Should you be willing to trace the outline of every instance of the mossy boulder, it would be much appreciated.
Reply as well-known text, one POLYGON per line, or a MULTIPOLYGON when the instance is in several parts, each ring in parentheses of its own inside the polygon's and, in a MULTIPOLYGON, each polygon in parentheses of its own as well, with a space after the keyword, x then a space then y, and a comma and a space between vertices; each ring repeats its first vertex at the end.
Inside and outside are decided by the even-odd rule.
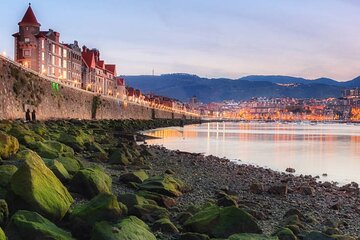
POLYGON ((5 200, 4 199, 0 199, 0 226, 4 226, 7 222, 9 215, 8 205, 7 204, 5 200))
POLYGON ((44 141, 42 142, 37 142, 33 144, 30 144, 29 148, 33 150, 38 153, 41 157, 49 159, 54 159, 60 157, 60 156, 65 157, 73 157, 74 155, 74 151, 72 148, 61 143, 56 141, 44 141))
POLYGON ((155 201, 159 206, 165 207, 169 209, 175 206, 177 203, 175 199, 175 198, 163 195, 158 193, 146 191, 139 191, 137 194, 140 196, 144 197, 146 199, 155 201))
POLYGON ((59 141, 71 147, 76 151, 81 151, 85 149, 86 144, 89 144, 93 142, 94 141, 94 137, 87 133, 86 133, 82 130, 73 130, 73 131, 71 134, 66 132, 61 133, 61 134, 58 140, 59 141))
POLYGON ((5 160, 10 158, 10 156, 16 153, 19 149, 19 144, 18 140, 14 137, 5 133, 5 132, 0 131, 0 157, 5 160))
POLYGON ((163 233, 167 233, 172 234, 178 233, 179 231, 175 225, 167 218, 161 218, 153 223, 152 229, 155 231, 159 231, 163 233))
POLYGON ((173 197, 177 197, 181 196, 183 192, 185 192, 189 190, 189 188, 184 182, 169 175, 164 175, 166 176, 157 176, 146 179, 143 183, 139 184, 139 188, 147 191, 159 193, 168 196, 173 197))
POLYGON ((236 234, 229 237, 228 240, 279 240, 279 238, 275 236, 270 237, 270 236, 263 235, 257 234, 253 234, 244 233, 240 234, 236 234))
POLYGON ((71 180, 71 176, 65 168, 62 163, 57 160, 48 159, 44 159, 45 164, 46 164, 53 173, 58 177, 61 182, 67 182, 71 180))
POLYGON ((134 215, 141 218, 141 219, 149 221, 157 220, 163 218, 168 218, 169 216, 169 212, 167 209, 154 204, 149 204, 136 205, 134 206, 136 210, 134 215))
POLYGON ((142 221, 136 217, 131 216, 124 219, 119 222, 120 223, 113 224, 106 222, 100 222, 96 224, 92 233, 91 240, 156 240, 156 238, 151 232, 148 226, 142 221))
POLYGON ((75 174, 71 182, 71 187, 72 191, 79 193, 83 195, 88 198, 96 197, 100 193, 112 193, 112 181, 111 177, 104 172, 102 168, 96 167, 91 168, 86 168, 79 171, 75 174))
POLYGON ((16 166, 12 165, 0 165, 0 187, 7 188, 7 187, 10 182, 11 178, 15 172, 16 172, 18 168, 16 166))
POLYGON ((80 236, 90 231, 95 223, 101 221, 115 221, 119 220, 122 214, 126 210, 121 207, 118 202, 116 197, 110 194, 104 193, 100 194, 87 203, 76 206, 71 213, 70 216, 71 225, 75 236, 80 236))
POLYGON ((10 183, 10 191, 15 197, 21 199, 26 205, 26 209, 36 211, 51 219, 55 219, 58 220, 62 218, 68 210, 74 200, 66 188, 50 169, 45 164, 41 158, 34 152, 28 150, 26 154, 27 158, 12 177, 10 183))
POLYGON ((314 231, 307 233, 303 238, 303 240, 333 240, 335 239, 327 235, 320 232, 314 231))
POLYGON ((278 230, 273 234, 273 236, 277 236, 279 239, 280 240, 297 240, 297 238, 294 233, 293 233, 291 229, 287 228, 282 228, 278 230))
POLYGON ((7 239, 5 234, 3 230, 2 229, 1 227, 0 229, 0 240, 6 240, 7 239))
POLYGON ((122 149, 116 149, 111 155, 109 159, 109 163, 112 164, 116 164, 126 166, 130 164, 131 162, 131 158, 130 158, 128 153, 122 149))
POLYGON ((150 203, 144 198, 136 194, 126 193, 128 194, 122 194, 118 195, 118 201, 125 205, 127 207, 129 214, 133 214, 133 215, 137 213, 135 206, 137 205, 141 205, 148 204, 150 203))
POLYGON ((144 170, 137 170, 139 171, 135 171, 128 173, 126 173, 120 176, 119 180, 124 183, 134 182, 135 183, 141 183, 147 179, 150 178, 144 170))
POLYGON ((212 205, 201 210, 192 217, 185 222, 184 227, 188 230, 192 232, 204 233, 211 237, 220 238, 226 238, 233 234, 240 233, 254 233, 258 234, 262 233, 260 228, 255 221, 252 216, 243 210, 233 206, 229 207, 221 207, 214 205, 212 205))
POLYGON ((179 240, 210 240, 210 237, 205 234, 195 233, 187 232, 189 233, 184 233, 180 235, 179 240))
POLYGON ((13 125, 13 126, 9 132, 12 136, 16 137, 20 143, 26 146, 28 146, 31 144, 33 144, 40 141, 44 141, 44 139, 42 137, 31 130, 26 126, 18 125, 13 125))
POLYGON ((82 163, 77 160, 71 157, 60 157, 56 159, 56 160, 60 162, 68 172, 70 175, 74 175, 75 174, 82 168, 82 163))
POLYGON ((7 232, 9 239, 14 240, 42 239, 61 240, 73 240, 73 239, 70 233, 58 227, 53 223, 39 214, 35 212, 20 210, 13 215, 10 220, 9 224, 7 228, 7 232))

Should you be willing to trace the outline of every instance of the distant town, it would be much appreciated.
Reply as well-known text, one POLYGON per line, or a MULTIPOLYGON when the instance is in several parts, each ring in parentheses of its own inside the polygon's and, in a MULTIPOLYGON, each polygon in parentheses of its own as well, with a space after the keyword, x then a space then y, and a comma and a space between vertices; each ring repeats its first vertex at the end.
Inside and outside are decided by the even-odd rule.
POLYGON ((246 120, 285 121, 360 121, 360 89, 349 89, 344 91, 342 96, 338 98, 316 99, 274 98, 257 97, 249 100, 216 102, 205 104, 200 102, 195 96, 186 103, 172 98, 149 93, 145 95, 141 90, 126 86, 125 78, 119 77, 115 64, 107 64, 100 56, 100 52, 97 48, 80 47, 78 42, 68 43, 60 43, 60 33, 51 29, 44 31, 40 30, 41 25, 35 15, 30 4, 27 10, 19 24, 19 32, 13 34, 15 41, 14 61, 27 69, 35 72, 53 81, 57 81, 68 86, 115 98, 125 102, 129 101, 171 111, 187 111, 208 118, 246 120))

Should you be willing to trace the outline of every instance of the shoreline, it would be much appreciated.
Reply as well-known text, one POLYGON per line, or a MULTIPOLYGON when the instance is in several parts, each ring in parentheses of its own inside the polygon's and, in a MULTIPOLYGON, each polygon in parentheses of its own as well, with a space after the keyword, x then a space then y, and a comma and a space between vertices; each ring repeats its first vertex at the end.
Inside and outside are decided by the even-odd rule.
MULTIPOLYGON (((0 222, 1 227, 10 240, 19 235, 26 236, 32 231, 39 240, 49 236, 49 227, 64 235, 64 239, 96 240, 134 238, 136 234, 143 234, 143 239, 182 240, 195 239, 208 240, 212 238, 233 240, 232 235, 238 233, 262 233, 269 236, 255 235, 261 239, 275 239, 284 240, 283 235, 303 239, 303 236, 325 236, 335 240, 356 240, 343 234, 360 236, 360 209, 359 186, 355 183, 345 187, 338 187, 330 183, 318 184, 315 179, 308 176, 299 177, 249 165, 238 165, 224 158, 180 151, 172 151, 160 146, 137 145, 135 136, 139 131, 183 124, 178 120, 166 120, 144 121, 136 120, 110 121, 96 121, 63 120, 31 123, 11 122, 6 121, 0 122, 0 132, 3 136, 0 140, 0 150, 7 150, 3 153, 0 169, 4 174, 0 174, 0 192, 1 204, 9 204, 8 216, 0 222), (215 225, 223 226, 213 233, 213 226, 206 221, 200 229, 191 225, 203 211, 214 221, 222 221, 217 212, 223 212, 226 221, 215 225), (18 225, 14 227, 19 216, 26 218, 26 214, 35 215, 46 218, 47 224, 37 218, 28 218, 30 225, 18 225), (27 189, 20 191, 15 190, 23 187, 24 183, 37 193, 52 197, 52 201, 45 201, 41 198, 32 197, 34 192, 27 189), (141 233, 133 232, 134 226, 127 226, 132 220, 136 229, 142 229, 141 233), (43 188, 51 178, 51 188, 43 188), (36 179, 42 179, 43 183, 35 186, 36 179), (17 174, 23 172, 31 171, 31 174, 17 174), (61 203, 66 195, 66 205, 61 203), (34 230, 33 225, 42 226, 34 230), (57 214, 60 206, 62 215, 57 214), (274 238, 268 235, 279 236, 274 238)), ((188 121, 189 125, 197 121, 188 121)))

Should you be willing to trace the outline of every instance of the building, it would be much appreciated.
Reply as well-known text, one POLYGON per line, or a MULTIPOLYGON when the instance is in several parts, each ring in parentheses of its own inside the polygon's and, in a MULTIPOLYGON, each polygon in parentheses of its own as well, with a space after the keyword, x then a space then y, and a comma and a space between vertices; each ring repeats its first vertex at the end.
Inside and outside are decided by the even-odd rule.
POLYGON ((83 80, 83 85, 84 89, 95 92, 101 94, 105 94, 113 96, 117 96, 115 91, 117 86, 116 71, 116 65, 112 64, 105 64, 104 60, 100 60, 100 51, 96 49, 90 49, 83 45, 82 56, 84 65, 82 69, 83 73, 82 72, 83 80))
MULTIPOLYGON (((30 4, 22 20, 18 23, 19 27, 19 32, 14 34, 15 42, 15 60, 26 67, 47 76, 56 78, 62 81, 66 84, 76 87, 79 87, 81 83, 81 76, 78 65, 75 65, 75 58, 79 59, 79 54, 78 49, 73 48, 72 45, 68 45, 60 43, 60 33, 50 29, 47 31, 40 31, 41 24, 38 22, 30 4)), ((79 63, 78 59, 76 63, 79 63)))

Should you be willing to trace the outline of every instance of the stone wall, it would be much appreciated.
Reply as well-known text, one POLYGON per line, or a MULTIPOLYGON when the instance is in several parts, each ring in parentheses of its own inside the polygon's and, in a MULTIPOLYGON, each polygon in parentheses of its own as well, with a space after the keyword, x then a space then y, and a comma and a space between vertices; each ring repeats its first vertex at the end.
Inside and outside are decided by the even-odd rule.
POLYGON ((125 103, 110 97, 100 96, 90 92, 73 88, 60 84, 58 90, 54 89, 50 81, 30 72, 24 70, 16 65, 2 59, 0 59, 0 119, 24 119, 26 109, 35 110, 37 119, 41 120, 56 119, 91 119, 95 115, 97 119, 141 119, 164 118, 170 119, 175 118, 194 118, 191 116, 160 110, 138 105, 133 103, 125 103))

